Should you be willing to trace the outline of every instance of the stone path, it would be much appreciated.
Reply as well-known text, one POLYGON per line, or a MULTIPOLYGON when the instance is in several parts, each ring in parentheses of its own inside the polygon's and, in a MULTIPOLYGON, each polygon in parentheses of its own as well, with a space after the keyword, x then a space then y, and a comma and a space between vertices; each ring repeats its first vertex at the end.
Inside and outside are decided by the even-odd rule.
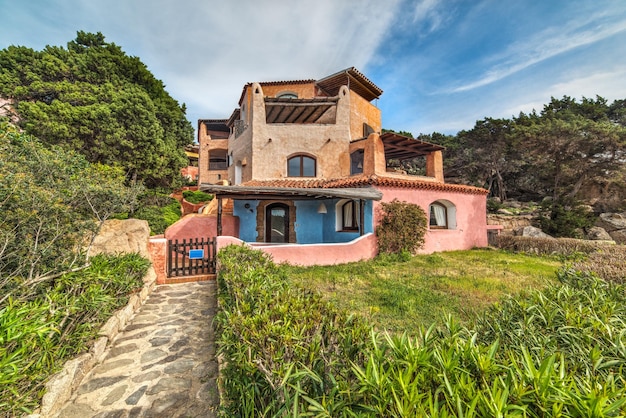
POLYGON ((58 414, 57 418, 84 418, 88 417, 107 418, 158 417, 215 417, 219 399, 216 382, 218 372, 212 323, 216 307, 216 285, 214 281, 207 282, 164 285, 157 287, 124 330, 114 341, 102 363, 98 365, 84 378, 73 397, 58 414))

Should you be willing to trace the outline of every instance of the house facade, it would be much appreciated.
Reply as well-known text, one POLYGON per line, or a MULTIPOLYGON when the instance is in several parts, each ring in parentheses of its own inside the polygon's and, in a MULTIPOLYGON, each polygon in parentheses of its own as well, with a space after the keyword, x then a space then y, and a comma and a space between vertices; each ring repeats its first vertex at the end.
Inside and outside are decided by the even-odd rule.
POLYGON ((445 183, 443 172, 442 147, 393 133, 382 133, 381 111, 374 104, 383 91, 355 68, 349 68, 319 80, 305 80, 248 83, 243 87, 237 108, 228 119, 198 121, 199 163, 199 188, 216 196, 213 212, 217 217, 217 234, 222 235, 220 225, 225 217, 236 217, 239 230, 234 238, 263 248, 280 260, 311 265, 300 257, 315 259, 302 250, 309 248, 308 254, 327 253, 338 257, 325 264, 346 261, 337 255, 348 253, 347 258, 360 257, 354 252, 363 251, 363 258, 370 258, 375 251, 374 230, 380 219, 380 203, 398 200, 421 205, 430 220, 423 253, 487 246, 486 189, 445 183), (228 211, 224 211, 224 201, 229 201, 228 211))

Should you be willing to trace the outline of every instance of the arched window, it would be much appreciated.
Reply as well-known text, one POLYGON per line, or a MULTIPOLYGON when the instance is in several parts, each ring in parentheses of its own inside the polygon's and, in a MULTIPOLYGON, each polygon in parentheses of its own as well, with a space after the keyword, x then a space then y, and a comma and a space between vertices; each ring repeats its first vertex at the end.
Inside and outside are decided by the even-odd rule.
POLYGON ((359 221, 359 207, 356 201, 352 200, 341 200, 337 205, 337 225, 339 231, 359 231, 358 219, 359 221))
POLYGON ((288 159, 288 177, 316 177, 316 160, 312 157, 305 155, 297 155, 288 159))
POLYGON ((299 96, 295 93, 291 92, 284 92, 280 93, 276 96, 277 98, 286 99, 297 99, 298 97, 299 96))
POLYGON ((439 200, 430 204, 429 209, 429 225, 430 229, 456 229, 456 208, 452 202, 443 200, 439 200))
POLYGON ((363 173, 364 153, 364 149, 356 150, 350 154, 351 165, 350 168, 350 174, 352 175, 359 174, 363 173))

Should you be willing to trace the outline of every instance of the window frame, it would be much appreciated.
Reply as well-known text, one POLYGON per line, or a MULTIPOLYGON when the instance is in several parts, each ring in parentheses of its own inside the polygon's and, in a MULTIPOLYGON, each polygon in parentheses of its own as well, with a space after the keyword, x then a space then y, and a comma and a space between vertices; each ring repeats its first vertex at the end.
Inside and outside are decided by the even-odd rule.
POLYGON ((355 149, 350 155, 350 176, 354 175, 363 174, 364 170, 364 163, 365 149, 355 149), (361 165, 360 169, 358 166, 359 162, 361 165))
POLYGON ((438 201, 434 201, 429 206, 429 229, 438 229, 442 230, 445 229, 449 229, 448 208, 446 205, 438 201), (444 224, 442 225, 438 225, 435 214, 435 207, 443 208, 443 214, 444 224))
POLYGON ((310 155, 304 154, 296 154, 287 158, 287 177, 301 177, 312 178, 317 177, 317 162, 316 158, 310 155), (311 160, 313 163, 313 175, 304 175, 304 158, 311 160), (290 170, 290 162, 295 159, 299 159, 299 168, 298 166, 299 174, 297 175, 291 175, 293 174, 290 170))
POLYGON ((351 199, 344 202, 339 206, 340 224, 340 231, 345 232, 354 232, 359 231, 359 205, 357 205, 357 201, 351 199), (345 209, 347 205, 351 205, 352 215, 352 221, 350 226, 346 226, 346 216, 345 209))
POLYGON ((229 155, 227 150, 219 149, 214 149, 209 151, 208 156, 208 167, 207 167, 209 171, 219 171, 228 169, 229 163, 229 155), (223 152, 223 158, 221 158, 221 152, 223 152))

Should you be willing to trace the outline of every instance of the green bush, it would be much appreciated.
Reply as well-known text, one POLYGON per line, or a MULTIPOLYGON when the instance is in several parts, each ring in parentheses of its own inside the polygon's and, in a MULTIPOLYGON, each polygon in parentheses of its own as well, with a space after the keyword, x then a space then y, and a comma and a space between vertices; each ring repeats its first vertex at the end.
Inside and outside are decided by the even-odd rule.
POLYGON ((607 283, 591 275, 564 270, 559 273, 560 284, 516 298, 507 298, 463 328, 450 317, 441 328, 421 328, 413 332, 417 337, 370 332, 360 319, 347 317, 321 301, 318 296, 290 286, 266 255, 241 247, 229 247, 219 253, 220 275, 219 349, 224 361, 222 380, 222 415, 230 417, 289 416, 336 417, 475 417, 508 416, 541 417, 600 417, 623 416, 626 412, 626 344, 623 331, 626 327, 626 287, 607 283))
POLYGON ((413 253, 424 244, 424 238, 427 228, 427 218, 425 212, 417 205, 405 202, 401 202, 395 199, 391 202, 381 202, 382 215, 380 223, 376 228, 376 235, 378 239, 379 248, 381 253, 400 253, 404 252, 413 253))
POLYGON ((168 227, 178 221, 182 215, 180 201, 165 195, 154 194, 142 198, 140 206, 132 215, 132 217, 148 221, 152 235, 156 235, 163 234, 168 227))
POLYGON ((500 209, 504 206, 503 205, 500 200, 501 199, 495 198, 488 198, 487 201, 487 211, 490 213, 495 213, 500 209))
POLYGON ((341 398, 341 391, 349 386, 346 381, 353 363, 361 364, 371 342, 369 338, 370 327, 361 319, 346 315, 322 300, 320 296, 292 286, 264 253, 241 246, 229 246, 218 253, 220 311, 216 318, 219 351, 225 361, 221 376, 223 392, 222 407, 224 416, 254 417, 263 416, 299 416, 316 400, 341 398))
POLYGON ((539 222, 542 230, 548 234, 555 237, 583 238, 582 231, 593 226, 596 216, 580 203, 570 199, 563 199, 559 201, 546 201, 542 203, 539 216, 539 222))
POLYGON ((213 195, 200 191, 185 190, 183 193, 183 198, 187 201, 194 204, 210 201, 213 199, 213 195))
POLYGON ((13 288, 13 294, 0 307, 0 416, 16 416, 33 410, 40 402, 43 386, 48 378, 60 369, 65 361, 87 350, 88 344, 96 338, 98 330, 116 309, 126 305, 130 296, 141 288, 150 262, 135 254, 110 257, 101 255, 91 258, 91 264, 87 269, 67 274, 52 280, 41 282, 33 286, 13 288))

